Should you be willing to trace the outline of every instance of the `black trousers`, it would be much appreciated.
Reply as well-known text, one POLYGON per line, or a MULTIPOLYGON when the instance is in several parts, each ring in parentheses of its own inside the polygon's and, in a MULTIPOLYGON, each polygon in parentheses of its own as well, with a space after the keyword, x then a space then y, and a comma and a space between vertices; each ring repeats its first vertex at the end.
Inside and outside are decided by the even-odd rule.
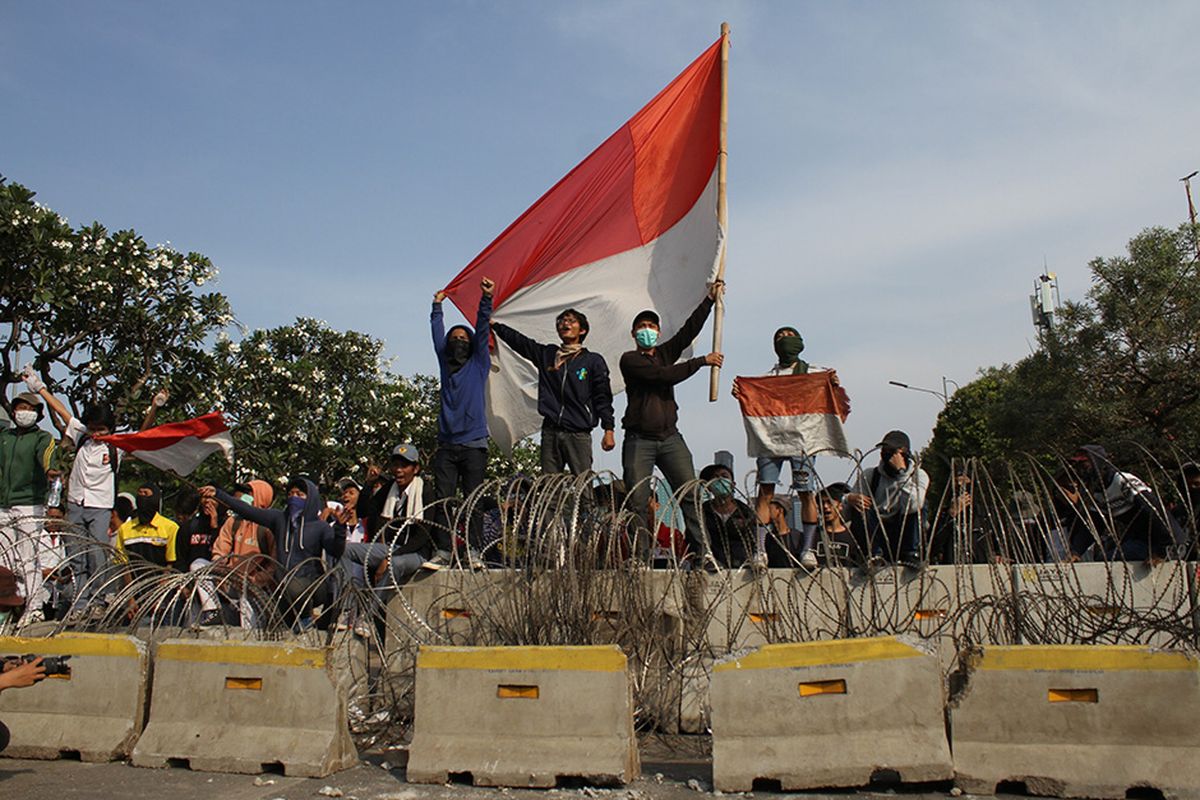
MULTIPOLYGON (((439 501, 454 497, 457 491, 461 488, 463 498, 467 497, 484 482, 488 456, 488 449, 446 444, 439 444, 431 465, 434 479, 436 496, 439 501)), ((452 547, 451 533, 453 521, 448 503, 439 503, 438 525, 433 533, 438 550, 451 551, 452 547)), ((468 523, 468 541, 478 549, 482 536, 482 509, 477 505, 468 523)))

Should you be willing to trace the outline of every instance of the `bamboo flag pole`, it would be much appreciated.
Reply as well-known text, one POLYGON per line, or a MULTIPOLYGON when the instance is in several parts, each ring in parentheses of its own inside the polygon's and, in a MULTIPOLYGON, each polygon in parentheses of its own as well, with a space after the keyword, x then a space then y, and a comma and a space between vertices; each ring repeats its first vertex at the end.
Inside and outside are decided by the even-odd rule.
MULTIPOLYGON (((717 211, 719 227, 724 235, 727 231, 727 199, 726 195, 727 159, 728 84, 729 42, 730 25, 724 21, 721 25, 721 85, 718 166, 718 196, 717 211)), ((721 352, 723 334, 724 300, 723 294, 718 294, 715 304, 713 322, 713 352, 721 352)), ((717 401, 720 373, 720 367, 712 366, 710 374, 709 401, 713 402, 717 401)), ((720 253, 716 280, 724 281, 727 248, 723 245, 720 253)))

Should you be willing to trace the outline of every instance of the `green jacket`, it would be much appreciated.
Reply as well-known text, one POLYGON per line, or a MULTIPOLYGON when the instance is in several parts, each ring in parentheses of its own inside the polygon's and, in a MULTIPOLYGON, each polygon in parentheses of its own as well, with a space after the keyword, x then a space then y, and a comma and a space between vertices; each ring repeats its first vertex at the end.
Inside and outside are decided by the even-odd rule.
POLYGON ((0 508, 41 504, 45 502, 48 490, 47 469, 59 467, 54 437, 40 428, 10 428, 0 431, 0 508))

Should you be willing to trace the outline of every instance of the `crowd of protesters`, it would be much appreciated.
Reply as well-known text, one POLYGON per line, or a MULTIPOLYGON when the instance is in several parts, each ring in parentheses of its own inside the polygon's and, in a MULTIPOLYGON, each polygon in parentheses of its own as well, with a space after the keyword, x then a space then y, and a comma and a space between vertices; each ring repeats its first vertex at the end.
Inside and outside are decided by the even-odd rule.
MULTIPOLYGON (((0 622, 24 625, 50 617, 86 621, 105 613, 107 576, 116 571, 124 585, 150 570, 203 573, 178 620, 203 625, 236 621, 252 627, 263 610, 251 598, 270 594, 289 626, 344 624, 367 636, 366 620, 332 618, 337 598, 350 590, 392 591, 423 570, 516 565, 535 547, 537 532, 520 505, 536 484, 533 476, 514 476, 499 497, 461 507, 485 481, 489 438, 485 402, 492 334, 537 368, 541 474, 593 475, 593 430, 600 427, 602 450, 616 448, 616 419, 607 363, 585 346, 590 324, 584 311, 568 307, 555 318, 558 343, 542 343, 491 319, 493 283, 485 278, 474 326, 444 327, 441 291, 434 298, 429 322, 441 380, 437 448, 426 454, 410 443, 395 444, 384 467, 322 487, 302 474, 276 486, 258 477, 228 487, 183 488, 168 510, 160 486, 148 481, 129 494, 119 492, 120 451, 100 438, 116 427, 111 409, 89 404, 79 419, 27 368, 26 389, 11 400, 13 426, 0 433, 0 622), (41 426, 48 414, 58 438, 41 426)), ((723 364, 720 352, 684 359, 724 288, 718 280, 679 329, 666 336, 653 309, 637 314, 631 324, 632 347, 618 361, 626 391, 620 479, 593 482, 593 491, 581 503, 578 517, 612 535, 614 559, 645 559, 650 565, 702 569, 853 567, 870 571, 888 563, 919 570, 928 563, 1005 560, 1154 559, 1183 556, 1194 535, 1194 509, 1200 502, 1200 466, 1185 465, 1178 500, 1169 511, 1149 485, 1114 466, 1101 446, 1082 445, 1054 481, 1052 511, 1017 497, 1006 521, 980 512, 969 470, 955 470, 944 504, 930 500, 930 481, 904 431, 888 431, 878 443, 878 462, 857 469, 846 482, 821 483, 813 453, 757 459, 753 491, 741 497, 732 463, 712 463, 696 474, 692 453, 679 430, 674 387, 705 367, 723 364), (994 535, 997 525, 1014 523, 1027 534, 1018 540, 994 535), (790 471, 788 491, 778 492, 785 464, 790 471)), ((805 345, 797 329, 786 325, 774 332, 772 376, 819 371, 800 357, 805 345)), ((147 411, 142 428, 152 426, 168 395, 160 391, 147 411)))

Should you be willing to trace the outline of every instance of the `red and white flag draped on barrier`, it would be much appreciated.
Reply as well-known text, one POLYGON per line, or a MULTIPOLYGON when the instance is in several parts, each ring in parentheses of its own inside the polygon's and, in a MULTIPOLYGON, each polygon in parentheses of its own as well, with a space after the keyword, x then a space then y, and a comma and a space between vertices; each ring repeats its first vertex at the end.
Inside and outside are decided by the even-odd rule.
MULTIPOLYGON (((482 276, 496 281, 494 318, 537 340, 556 344, 555 318, 563 309, 573 306, 588 316, 590 329, 584 346, 606 357, 615 394, 624 388, 617 364, 620 354, 633 347, 629 331, 634 316, 645 307, 658 311, 664 336, 672 334, 698 305, 715 274, 725 235, 717 220, 717 177, 721 90, 721 42, 720 38, 640 111, 528 209, 447 285, 445 292, 469 321, 475 318, 482 276)), ((506 449, 541 426, 536 409, 537 375, 535 367, 498 340, 487 387, 490 433, 506 449)))
POLYGON ((835 383, 836 373, 832 371, 821 371, 807 374, 757 377, 738 377, 739 401, 743 414, 748 443, 748 455, 752 457, 767 456, 776 457, 829 452, 848 454, 849 448, 842 425, 850 411, 849 399, 844 390, 835 383))
POLYGON ((232 463, 233 443, 230 430, 220 412, 213 412, 191 420, 165 424, 139 432, 95 437, 97 441, 110 443, 140 460, 182 476, 189 474, 210 454, 221 450, 232 463))

